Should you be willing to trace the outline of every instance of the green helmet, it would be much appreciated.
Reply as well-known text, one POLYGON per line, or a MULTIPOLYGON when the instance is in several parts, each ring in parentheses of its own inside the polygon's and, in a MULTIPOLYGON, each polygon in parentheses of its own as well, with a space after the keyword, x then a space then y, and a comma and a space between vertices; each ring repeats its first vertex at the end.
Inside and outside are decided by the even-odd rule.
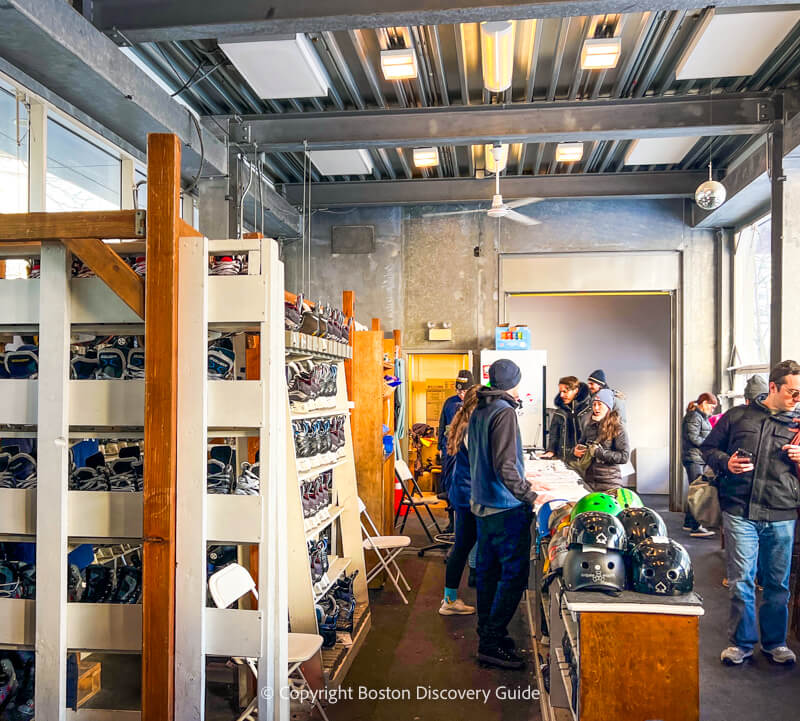
POLYGON ((616 492, 616 497, 617 503, 623 508, 643 507, 644 505, 637 493, 627 488, 619 488, 616 492))
POLYGON ((610 495, 600 492, 592 492, 580 499, 572 510, 570 520, 572 520, 581 513, 592 511, 608 513, 615 516, 619 514, 622 509, 618 502, 610 495))

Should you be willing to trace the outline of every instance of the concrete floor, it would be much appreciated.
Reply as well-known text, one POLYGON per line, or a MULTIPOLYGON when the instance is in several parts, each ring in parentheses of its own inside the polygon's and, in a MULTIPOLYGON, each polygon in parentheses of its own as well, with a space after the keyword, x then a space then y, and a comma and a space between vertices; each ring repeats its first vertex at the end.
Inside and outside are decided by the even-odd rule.
MULTIPOLYGON (((538 702, 498 698, 497 689, 504 686, 510 694, 537 688, 530 668, 520 672, 508 672, 478 667, 475 658, 477 642, 474 617, 442 617, 436 612, 441 598, 444 576, 443 556, 433 553, 421 559, 413 552, 401 557, 400 564, 413 588, 406 607, 392 587, 370 593, 374 625, 344 684, 352 689, 353 699, 327 707, 331 721, 448 721, 465 718, 483 721, 533 721, 540 718, 538 702), (487 692, 489 700, 433 700, 428 689, 487 692), (377 692, 388 689, 410 693, 410 700, 357 699, 361 689, 377 692)), ((681 530, 682 515, 665 511, 665 499, 658 497, 647 500, 664 514, 671 536, 685 545, 693 557, 696 590, 704 599, 706 612, 700 623, 701 721, 787 721, 800 718, 800 666, 789 668, 776 667, 757 651, 753 660, 738 668, 727 668, 719 662, 719 652, 726 646, 727 590, 721 586, 725 563, 718 536, 710 540, 692 539, 681 530)), ((103 692, 89 704, 95 707, 137 708, 139 692, 139 657, 120 655, 103 657, 103 692)), ((231 721, 235 718, 224 698, 224 686, 214 685, 209 691, 207 721, 231 721)), ((526 621, 518 614, 510 631, 530 659, 526 621)), ((418 525, 412 519, 407 529, 417 545, 422 545, 418 525)), ((474 604, 474 590, 466 588, 466 577, 462 586, 464 601, 474 604)), ((800 651, 800 643, 790 638, 789 645, 800 651)))

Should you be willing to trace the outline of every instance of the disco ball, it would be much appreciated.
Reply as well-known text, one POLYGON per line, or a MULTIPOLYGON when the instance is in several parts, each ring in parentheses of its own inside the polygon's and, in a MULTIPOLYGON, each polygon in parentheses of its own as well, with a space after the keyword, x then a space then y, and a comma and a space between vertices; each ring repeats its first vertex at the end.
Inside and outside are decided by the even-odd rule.
POLYGON ((726 197, 726 189, 722 183, 713 180, 709 180, 699 185, 695 193, 695 201, 698 206, 704 210, 713 210, 724 204, 726 197))

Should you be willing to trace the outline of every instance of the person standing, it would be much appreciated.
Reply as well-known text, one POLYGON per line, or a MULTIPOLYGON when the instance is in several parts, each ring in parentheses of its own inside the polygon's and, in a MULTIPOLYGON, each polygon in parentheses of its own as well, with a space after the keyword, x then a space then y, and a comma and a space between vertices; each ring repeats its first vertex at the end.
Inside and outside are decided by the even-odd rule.
POLYGON ((627 423, 625 397, 620 391, 609 388, 604 370, 598 369, 592 372, 589 376, 586 383, 593 398, 595 397, 600 390, 607 389, 611 390, 614 398, 614 410, 617 410, 623 424, 627 423))
MULTIPOLYGON (((699 448, 712 429, 709 419, 718 404, 717 398, 710 392, 700 394, 696 401, 690 402, 682 422, 682 463, 686 472, 689 484, 703 474, 705 463, 699 448)), ((698 538, 709 538, 714 536, 714 532, 704 527, 695 519, 690 510, 687 501, 683 530, 689 532, 690 536, 698 538)))
POLYGON ((478 402, 477 392, 481 386, 475 385, 467 390, 462 404, 449 427, 447 435, 447 446, 448 456, 454 459, 449 488, 449 500, 455 514, 455 540, 447 558, 444 595, 439 611, 440 615, 467 615, 475 613, 475 608, 464 603, 457 595, 465 565, 477 540, 476 520, 470 508, 471 488, 470 464, 467 443, 467 431, 470 418, 478 402))
POLYGON ((486 664, 512 669, 523 668, 524 660, 516 653, 514 641, 509 637, 507 628, 517 609, 528 582, 530 558, 532 507, 537 495, 525 478, 522 444, 516 411, 522 374, 520 368, 510 359, 498 359, 489 368, 490 387, 481 387, 477 393, 477 406, 470 419, 468 430, 468 442, 471 482, 471 509, 476 518, 478 542, 477 574, 478 646, 478 660, 486 664))
POLYGON ((753 648, 760 638, 762 652, 779 664, 795 663, 796 655, 787 645, 789 586, 793 542, 800 495, 798 488, 798 464, 800 460, 800 446, 794 442, 800 421, 796 407, 800 399, 800 363, 787 359, 775 366, 769 374, 768 394, 757 398, 748 405, 734 407, 722 417, 703 443, 700 450, 705 461, 717 475, 726 544, 727 568, 730 592, 729 631, 730 645, 721 652, 720 660, 727 665, 738 665, 753 655, 753 648), (755 579, 757 567, 764 588, 756 626, 755 579))
POLYGON ((572 451, 579 460, 589 453, 592 459, 585 471, 584 481, 591 490, 606 492, 621 487, 622 483, 621 472, 619 466, 626 463, 629 458, 629 443, 624 424, 615 405, 614 393, 605 387, 596 393, 592 402, 592 414, 585 428, 579 445, 572 451))
POLYGON ((591 394, 587 385, 581 382, 574 376, 567 376, 559 379, 558 386, 558 394, 555 398, 554 403, 556 407, 552 417, 548 434, 548 442, 547 449, 543 457, 550 458, 554 457, 564 460, 571 458, 573 450, 579 439, 591 413, 591 394))
MULTIPOLYGON (((467 389, 475 383, 472 374, 469 370, 460 370, 455 382, 456 393, 445 400, 440 415, 437 436, 437 444, 441 459, 440 487, 437 495, 444 500, 448 499, 449 485, 453 469, 454 458, 447 453, 447 430, 461 405, 467 389)), ((454 515, 452 507, 448 506, 448 515, 449 519, 448 526, 444 529, 443 533, 452 533, 454 526, 454 515)))

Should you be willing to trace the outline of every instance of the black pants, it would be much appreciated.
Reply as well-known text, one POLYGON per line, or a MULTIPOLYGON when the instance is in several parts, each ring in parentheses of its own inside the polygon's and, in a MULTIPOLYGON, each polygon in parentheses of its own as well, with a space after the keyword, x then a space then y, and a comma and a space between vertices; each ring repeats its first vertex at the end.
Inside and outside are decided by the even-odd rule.
MULTIPOLYGON (((705 467, 703 464, 684 461, 683 465, 688 477, 688 482, 690 483, 701 475, 705 467)), ((693 530, 699 528, 700 524, 693 516, 689 508, 687 500, 685 515, 684 526, 693 530)))
POLYGON ((478 550, 477 567, 477 599, 479 648, 491 648, 507 635, 507 627, 515 613, 528 583, 530 560, 532 508, 526 504, 509 510, 488 516, 477 517, 478 550))
POLYGON ((455 508, 455 541, 448 557, 446 569, 445 587, 451 589, 458 589, 469 554, 477 539, 476 518, 469 508, 455 508))

